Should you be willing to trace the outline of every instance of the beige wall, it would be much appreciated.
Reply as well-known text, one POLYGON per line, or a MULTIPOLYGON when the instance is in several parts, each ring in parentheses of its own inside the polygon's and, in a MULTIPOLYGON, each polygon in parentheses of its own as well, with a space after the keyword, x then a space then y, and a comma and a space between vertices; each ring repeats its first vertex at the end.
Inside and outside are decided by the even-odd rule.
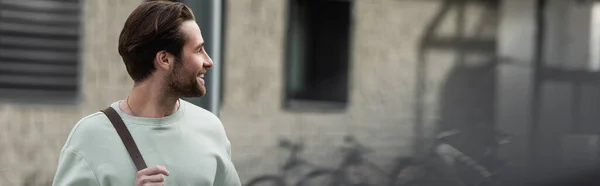
MULTIPOLYGON (((221 116, 233 145, 233 156, 241 177, 245 181, 258 175, 268 173, 276 173, 286 154, 276 148, 278 137, 283 136, 293 139, 304 138, 307 149, 302 156, 319 165, 334 166, 341 160, 334 153, 346 134, 354 135, 362 142, 376 151, 368 157, 383 168, 388 169, 394 157, 410 155, 413 151, 417 76, 417 64, 421 62, 417 55, 427 26, 442 7, 442 1, 430 0, 356 0, 353 12, 354 20, 353 43, 351 47, 351 70, 350 107, 343 113, 301 113, 282 110, 284 71, 284 45, 286 13, 286 0, 228 0, 227 36, 225 62, 224 95, 221 116)), ((432 49, 425 53, 427 59, 424 97, 424 133, 430 136, 439 117, 440 95, 450 71, 456 60, 454 47, 442 49, 432 49)), ((494 19, 478 22, 485 9, 480 5, 469 5, 465 10, 465 36, 473 36, 478 25, 490 24, 479 37, 493 40, 495 36, 494 19)), ((435 31, 436 35, 453 37, 457 34, 456 9, 452 9, 441 21, 441 27, 435 31)), ((475 55, 468 55, 469 65, 480 65, 485 58, 475 55)))
POLYGON ((74 124, 82 117, 105 107, 114 100, 125 98, 132 85, 132 82, 126 72, 120 57, 117 52, 118 35, 127 16, 138 4, 141 0, 85 0, 83 35, 83 59, 81 63, 83 71, 82 98, 81 102, 73 105, 25 105, 0 103, 0 186, 16 186, 23 185, 27 176, 37 173, 40 177, 37 185, 51 180, 56 168, 59 152, 74 124))
MULTIPOLYGON (((338 162, 333 149, 340 145, 342 136, 346 134, 354 135, 362 142, 376 151, 368 157, 386 170, 393 157, 411 155, 414 138, 417 71, 417 64, 421 62, 417 57, 418 49, 427 26, 441 7, 441 1, 431 0, 355 0, 354 16, 355 28, 353 37, 351 73, 350 106, 344 113, 303 113, 282 111, 283 73, 285 16, 286 0, 227 0, 227 6, 224 93, 221 117, 233 145, 233 158, 243 181, 263 173, 276 173, 278 164, 286 155, 275 147, 278 137, 283 136, 293 139, 304 138, 306 143, 306 151, 303 156, 312 162, 331 167, 338 162)), ((83 101, 76 105, 21 105, 0 103, 0 185, 21 185, 28 174, 39 172, 43 181, 51 179, 55 170, 59 151, 72 127, 79 118, 102 108, 111 102, 125 97, 132 84, 117 53, 117 37, 125 19, 140 1, 122 0, 109 0, 97 1, 87 0, 85 6, 83 72, 83 101)), ((430 50, 426 54, 427 60, 424 97, 425 113, 424 127, 428 134, 435 128, 434 122, 439 118, 440 93, 456 57, 454 50, 430 50)), ((466 23, 467 36, 471 35, 483 8, 477 7, 467 8, 466 23)), ((455 13, 451 13, 443 22, 439 34, 453 36, 456 31, 455 13)), ((485 37, 494 38, 496 33, 492 32, 485 37)))

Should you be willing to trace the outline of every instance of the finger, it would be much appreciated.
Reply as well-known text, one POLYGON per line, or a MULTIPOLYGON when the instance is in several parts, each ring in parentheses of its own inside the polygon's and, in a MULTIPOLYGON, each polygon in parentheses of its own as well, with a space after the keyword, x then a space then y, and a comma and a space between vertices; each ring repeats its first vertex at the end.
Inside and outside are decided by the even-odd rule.
POLYGON ((149 167, 138 172, 138 174, 139 176, 144 175, 149 175, 162 174, 168 176, 170 175, 169 171, 163 166, 152 166, 154 167, 149 167))
POLYGON ((165 179, 163 174, 154 174, 156 175, 151 175, 142 177, 143 181, 143 183, 155 183, 164 182, 165 179))
POLYGON ((142 185, 145 186, 164 186, 164 182, 160 183, 149 183, 142 185))

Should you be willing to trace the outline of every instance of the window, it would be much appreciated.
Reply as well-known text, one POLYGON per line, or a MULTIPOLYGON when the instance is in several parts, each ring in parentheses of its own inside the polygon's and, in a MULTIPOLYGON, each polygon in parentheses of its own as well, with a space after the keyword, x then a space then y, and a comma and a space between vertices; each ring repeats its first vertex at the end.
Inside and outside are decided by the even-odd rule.
POLYGON ((599 95, 600 89, 600 37, 599 33, 600 13, 600 6, 598 1, 575 1, 547 0, 545 8, 543 39, 541 43, 542 59, 538 68, 539 78, 538 82, 539 90, 537 95, 540 100, 540 120, 549 122, 541 122, 540 129, 551 131, 560 131, 559 127, 544 127, 560 123, 564 120, 564 131, 575 134, 596 134, 600 132, 600 128, 597 124, 600 118, 596 113, 600 105, 600 99, 599 95), (554 108, 556 104, 564 106, 554 108))
POLYGON ((80 2, 76 0, 51 0, 39 1, 1 0, 0 5, 0 100, 32 101, 71 102, 78 96, 79 82, 79 64, 80 14, 80 2))
POLYGON ((287 41, 286 78, 286 86, 285 107, 292 108, 309 106, 330 109, 338 109, 346 107, 348 100, 348 79, 351 14, 352 1, 348 0, 289 0, 289 16, 287 41))

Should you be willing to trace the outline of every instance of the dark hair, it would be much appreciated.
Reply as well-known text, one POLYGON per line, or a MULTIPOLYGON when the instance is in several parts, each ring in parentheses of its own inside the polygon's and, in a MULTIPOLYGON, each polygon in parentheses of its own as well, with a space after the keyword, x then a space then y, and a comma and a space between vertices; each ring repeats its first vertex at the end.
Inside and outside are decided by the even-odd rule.
POLYGON ((120 34, 119 39, 118 50, 125 64, 127 71, 133 80, 137 82, 144 80, 155 70, 154 61, 157 52, 164 50, 179 58, 181 54, 182 48, 185 43, 185 35, 180 30, 180 26, 184 21, 195 20, 193 13, 189 7, 182 3, 165 1, 154 1, 142 3, 128 17, 120 34))

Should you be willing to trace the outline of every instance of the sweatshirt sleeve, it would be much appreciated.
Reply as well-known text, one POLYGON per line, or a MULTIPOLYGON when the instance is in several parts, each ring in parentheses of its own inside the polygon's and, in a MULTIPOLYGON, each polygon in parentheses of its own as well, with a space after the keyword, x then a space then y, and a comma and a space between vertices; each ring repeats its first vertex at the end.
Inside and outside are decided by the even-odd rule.
POLYGON ((241 183, 238 174, 234 165, 231 159, 231 146, 230 142, 226 139, 225 150, 226 152, 225 157, 223 157, 219 163, 218 168, 218 172, 215 184, 213 185, 218 186, 241 186, 241 183))
POLYGON ((53 182, 52 186, 101 186, 95 175, 93 171, 86 160, 82 156, 71 150, 67 149, 63 149, 60 154, 58 166, 53 182))
POLYGON ((228 140, 227 142, 226 149, 228 158, 231 160, 232 159, 231 150, 231 144, 228 140))

